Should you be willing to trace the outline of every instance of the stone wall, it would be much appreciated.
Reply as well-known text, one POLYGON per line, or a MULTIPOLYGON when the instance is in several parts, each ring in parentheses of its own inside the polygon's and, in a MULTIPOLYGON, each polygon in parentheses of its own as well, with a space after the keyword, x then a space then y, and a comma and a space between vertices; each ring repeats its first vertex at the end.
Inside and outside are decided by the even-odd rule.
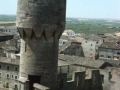
POLYGON ((72 77, 72 80, 70 81, 66 81, 67 79, 67 74, 58 74, 58 90, 103 90, 102 87, 102 85, 100 75, 99 70, 92 70, 90 71, 91 73, 91 77, 88 77, 88 79, 85 75, 85 72, 75 72, 72 77))
POLYGON ((22 37, 21 45, 21 49, 20 68, 20 78, 22 78, 23 77, 28 79, 29 80, 29 90, 33 90, 30 87, 34 85, 32 84, 35 83, 30 77, 39 77, 39 79, 37 79, 37 83, 41 84, 48 87, 53 90, 56 90, 57 86, 56 81, 57 83, 57 74, 58 54, 58 45, 59 39, 61 35, 65 28, 65 20, 66 14, 65 16, 66 10, 66 0, 18 0, 17 20, 16 26, 17 26, 21 39, 22 37))

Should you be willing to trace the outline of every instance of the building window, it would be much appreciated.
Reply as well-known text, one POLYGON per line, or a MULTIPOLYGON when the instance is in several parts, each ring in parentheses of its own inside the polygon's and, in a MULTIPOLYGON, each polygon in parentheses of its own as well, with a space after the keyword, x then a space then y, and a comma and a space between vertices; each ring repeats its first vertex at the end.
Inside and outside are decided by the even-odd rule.
POLYGON ((98 44, 98 42, 95 43, 98 44))
POLYGON ((92 47, 92 44, 91 45, 92 47))
POLYGON ((69 73, 70 68, 68 64, 68 71, 67 72, 69 73))
POLYGON ((2 77, 2 73, 0 71, 0 77, 2 77))
POLYGON ((6 78, 10 78, 10 74, 6 74, 6 78))
POLYGON ((7 70, 9 70, 9 66, 7 66, 7 70))
POLYGON ((2 81, 0 81, 0 85, 2 85, 2 81))
POLYGON ((60 73, 62 73, 62 67, 60 65, 60 73))
POLYGON ((0 67, 1 69, 1 64, 0 67))
POLYGON ((12 79, 14 79, 14 75, 12 75, 12 79))
POLYGON ((92 52, 92 49, 91 50, 92 52))
POLYGON ((108 56, 108 58, 111 58, 111 56, 108 56))
POLYGON ((26 53, 27 44, 26 42, 25 45, 25 51, 26 53))
POLYGON ((99 56, 102 57, 104 57, 104 55, 99 56))
POLYGON ((118 55, 120 55, 120 52, 117 52, 118 55))
POLYGON ((18 71, 18 69, 19 68, 15 67, 15 71, 18 71))
POLYGON ((19 85, 15 84, 15 90, 18 90, 18 86, 19 85))
POLYGON ((17 78, 19 77, 15 76, 15 80, 19 79, 17 78))
POLYGON ((86 42, 87 44, 87 41, 86 42))
POLYGON ((104 75, 101 75, 101 83, 104 83, 104 75))

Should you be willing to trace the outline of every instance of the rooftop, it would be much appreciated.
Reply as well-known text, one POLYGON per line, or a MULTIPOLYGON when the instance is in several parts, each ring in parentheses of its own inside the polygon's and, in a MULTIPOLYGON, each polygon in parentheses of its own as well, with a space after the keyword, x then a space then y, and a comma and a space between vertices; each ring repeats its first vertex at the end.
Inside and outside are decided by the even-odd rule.
POLYGON ((115 42, 105 42, 103 43, 98 47, 103 48, 107 48, 116 49, 120 49, 120 44, 118 44, 115 42))
POLYGON ((8 26, 10 27, 5 27, 4 30, 17 30, 17 27, 15 26, 8 26))
POLYGON ((62 61, 63 64, 71 64, 85 66, 95 68, 99 68, 106 62, 99 60, 94 60, 86 58, 75 56, 63 55, 59 54, 58 59, 58 60, 62 61))
POLYGON ((15 59, 16 60, 5 58, 7 57, 0 57, 0 63, 4 63, 16 65, 19 65, 19 61, 21 60, 15 59))

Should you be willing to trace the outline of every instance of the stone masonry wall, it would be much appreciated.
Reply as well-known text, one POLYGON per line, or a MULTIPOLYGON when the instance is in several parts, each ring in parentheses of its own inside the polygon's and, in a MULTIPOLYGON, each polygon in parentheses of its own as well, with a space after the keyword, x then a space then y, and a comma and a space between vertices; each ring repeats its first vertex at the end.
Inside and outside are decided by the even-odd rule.
MULTIPOLYGON (((28 79, 29 75, 36 76, 40 76, 40 84, 44 85, 48 87, 52 90, 56 90, 57 86, 57 76, 58 50, 58 42, 61 35, 65 28, 65 22, 66 4, 66 0, 18 0, 17 19, 17 27, 19 32, 22 39, 21 44, 21 51, 20 70, 20 78, 23 77, 27 78, 28 79)), ((31 81, 28 82, 31 83, 31 81)))

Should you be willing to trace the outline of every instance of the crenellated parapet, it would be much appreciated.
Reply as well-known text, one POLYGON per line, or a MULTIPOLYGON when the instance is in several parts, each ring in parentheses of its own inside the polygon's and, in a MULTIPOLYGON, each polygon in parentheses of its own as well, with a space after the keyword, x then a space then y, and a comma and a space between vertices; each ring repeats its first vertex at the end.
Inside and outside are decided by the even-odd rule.
POLYGON ((71 81, 67 81, 67 74, 63 73, 58 74, 58 90, 103 90, 102 85, 101 78, 101 74, 100 76, 99 70, 92 70, 88 71, 91 72, 88 74, 91 74, 90 77, 86 77, 85 73, 87 72, 74 72, 72 78, 72 80, 71 81))

